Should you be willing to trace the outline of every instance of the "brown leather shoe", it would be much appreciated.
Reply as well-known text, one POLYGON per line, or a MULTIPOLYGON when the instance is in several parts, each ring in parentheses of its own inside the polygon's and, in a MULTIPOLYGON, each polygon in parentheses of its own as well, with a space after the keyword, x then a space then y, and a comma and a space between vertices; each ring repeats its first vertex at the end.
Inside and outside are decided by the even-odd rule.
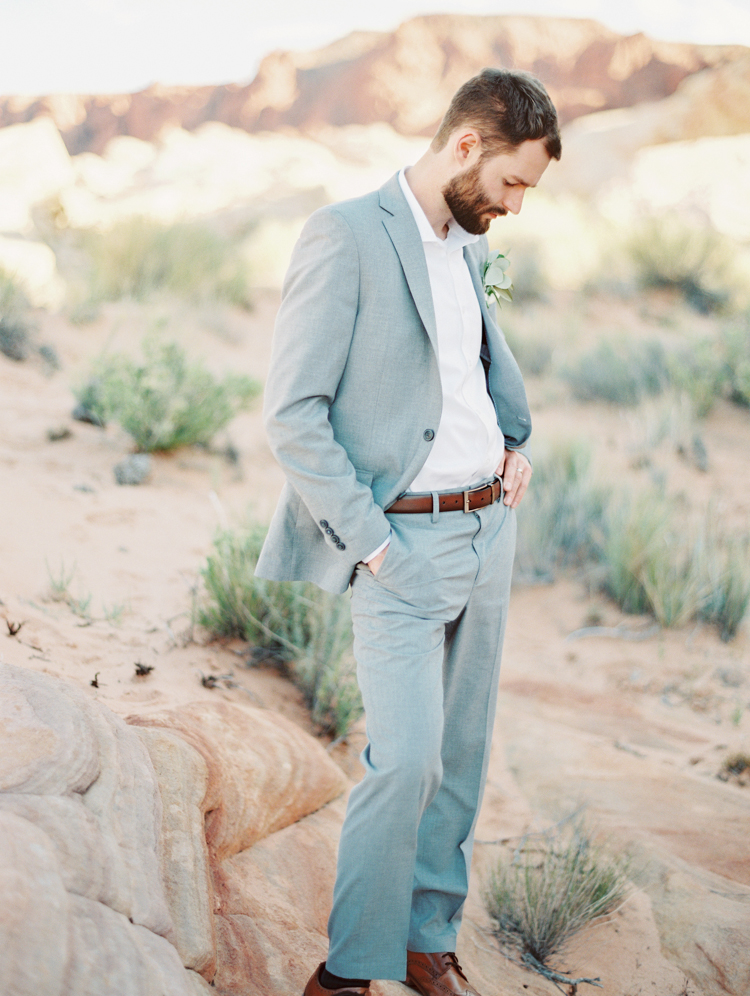
POLYGON ((371 996, 371 990, 368 988, 354 987, 349 987, 332 990, 326 988, 321 985, 319 976, 321 971, 325 964, 325 962, 319 965, 306 985, 303 996, 371 996))
POLYGON ((454 952, 422 953, 407 951, 407 976, 405 984, 424 996, 481 996, 467 981, 454 952))

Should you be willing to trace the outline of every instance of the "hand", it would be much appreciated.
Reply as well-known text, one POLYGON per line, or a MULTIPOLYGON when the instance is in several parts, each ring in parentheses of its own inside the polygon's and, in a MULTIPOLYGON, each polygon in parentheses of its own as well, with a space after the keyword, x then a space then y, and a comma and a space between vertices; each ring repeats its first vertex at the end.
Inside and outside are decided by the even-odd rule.
POLYGON ((376 576, 382 564, 388 549, 387 545, 383 550, 368 562, 367 565, 374 576, 376 576))
POLYGON ((515 509, 518 505, 526 492, 532 473, 531 465, 527 458, 516 451, 506 449, 503 459, 496 469, 495 474, 502 479, 504 494, 504 504, 515 509))

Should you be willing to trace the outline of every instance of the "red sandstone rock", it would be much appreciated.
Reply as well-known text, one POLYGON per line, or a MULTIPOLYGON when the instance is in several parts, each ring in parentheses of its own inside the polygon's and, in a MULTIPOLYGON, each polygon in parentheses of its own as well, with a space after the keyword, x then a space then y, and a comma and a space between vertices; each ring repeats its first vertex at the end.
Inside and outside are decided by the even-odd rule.
POLYGON ((204 758, 208 771, 208 784, 203 804, 206 815, 206 838, 212 861, 218 863, 233 854, 250 847, 263 837, 293 823, 324 805, 344 790, 347 782, 340 770, 330 759, 322 746, 296 725, 279 714, 251 707, 242 708, 223 702, 194 703, 173 711, 128 719, 134 725, 163 727, 171 730, 196 749, 204 758))
POLYGON ((71 154, 87 151, 101 153, 110 139, 121 134, 153 141, 165 125, 177 125, 190 130, 207 121, 218 121, 250 131, 273 130, 282 126, 308 130, 324 125, 366 124, 385 121, 405 135, 431 135, 454 89, 485 65, 530 69, 546 82, 564 123, 592 111, 625 107, 670 96, 685 78, 708 68, 726 66, 749 53, 743 46, 715 46, 659 42, 641 34, 624 37, 591 20, 521 16, 432 15, 408 20, 392 33, 357 32, 320 50, 307 53, 273 53, 263 60, 254 81, 245 86, 164 87, 157 84, 139 93, 102 96, 67 96, 13 97, 0 101, 0 127, 48 115, 55 121, 71 154))

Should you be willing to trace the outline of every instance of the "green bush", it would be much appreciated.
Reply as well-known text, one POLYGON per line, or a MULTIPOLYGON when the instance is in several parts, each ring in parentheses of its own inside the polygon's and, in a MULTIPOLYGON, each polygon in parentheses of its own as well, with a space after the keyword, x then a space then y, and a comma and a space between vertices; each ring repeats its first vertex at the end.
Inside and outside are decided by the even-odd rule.
POLYGON ((30 305, 24 293, 12 277, 0 268, 0 351, 9 358, 18 361, 26 360, 32 351, 30 333, 33 328, 28 316, 30 305))
POLYGON ((516 850, 511 861, 500 861, 492 872, 485 890, 486 905, 495 925, 496 936, 518 949, 523 963, 538 971, 548 968, 550 959, 559 954, 568 940, 584 926, 614 910, 625 898, 628 886, 626 861, 609 853, 594 841, 579 818, 567 822, 542 835, 526 836, 516 850))
POLYGON ((156 291, 164 291, 194 300, 216 299, 244 307, 249 307, 250 297, 246 269, 235 242, 203 223, 190 221, 163 226, 149 219, 136 217, 121 222, 105 232, 89 231, 81 234, 82 245, 89 259, 90 275, 90 297, 94 300, 115 300, 129 297, 141 301, 156 291))
POLYGON ((635 405, 646 396, 660 394, 669 383, 669 371, 667 357, 662 345, 657 341, 634 343, 620 342, 615 346, 610 340, 603 340, 592 350, 580 356, 575 363, 563 369, 562 376, 568 382, 576 399, 584 402, 600 400, 622 405, 635 405))
POLYGON ((311 583, 295 582, 272 582, 256 577, 254 572, 265 531, 252 527, 243 531, 224 531, 215 538, 213 551, 202 571, 206 596, 199 613, 199 623, 214 635, 239 637, 264 648, 283 663, 294 683, 301 689, 315 721, 325 731, 336 737, 344 736, 363 711, 350 651, 351 629, 348 599, 324 592, 311 583))
POLYGON ((260 384, 245 376, 227 375, 221 382, 200 364, 189 362, 185 352, 178 344, 145 340, 143 346, 144 360, 140 364, 123 355, 105 355, 95 365, 90 378, 75 392, 78 400, 102 424, 115 420, 132 437, 139 451, 170 450, 183 445, 205 444, 241 410, 247 407, 260 392, 260 384))
POLYGON ((693 308, 702 313, 724 310, 731 305, 735 292, 734 260, 736 249, 731 240, 712 229, 690 226, 675 213, 656 219, 649 219, 633 234, 628 247, 641 286, 653 288, 667 287, 676 289, 693 308))

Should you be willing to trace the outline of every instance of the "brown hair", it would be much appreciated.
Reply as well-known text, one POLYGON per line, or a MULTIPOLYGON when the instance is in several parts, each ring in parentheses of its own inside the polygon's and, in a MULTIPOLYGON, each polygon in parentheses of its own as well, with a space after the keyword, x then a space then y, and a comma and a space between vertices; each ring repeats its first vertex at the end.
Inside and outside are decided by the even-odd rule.
POLYGON ((549 156, 559 161, 561 154, 561 142, 556 111, 547 92, 539 79, 526 71, 485 68, 476 76, 470 79, 456 92, 431 144, 433 151, 438 152, 445 147, 450 135, 460 126, 471 126, 481 135, 484 155, 490 156, 517 148, 525 141, 542 139, 549 156))

